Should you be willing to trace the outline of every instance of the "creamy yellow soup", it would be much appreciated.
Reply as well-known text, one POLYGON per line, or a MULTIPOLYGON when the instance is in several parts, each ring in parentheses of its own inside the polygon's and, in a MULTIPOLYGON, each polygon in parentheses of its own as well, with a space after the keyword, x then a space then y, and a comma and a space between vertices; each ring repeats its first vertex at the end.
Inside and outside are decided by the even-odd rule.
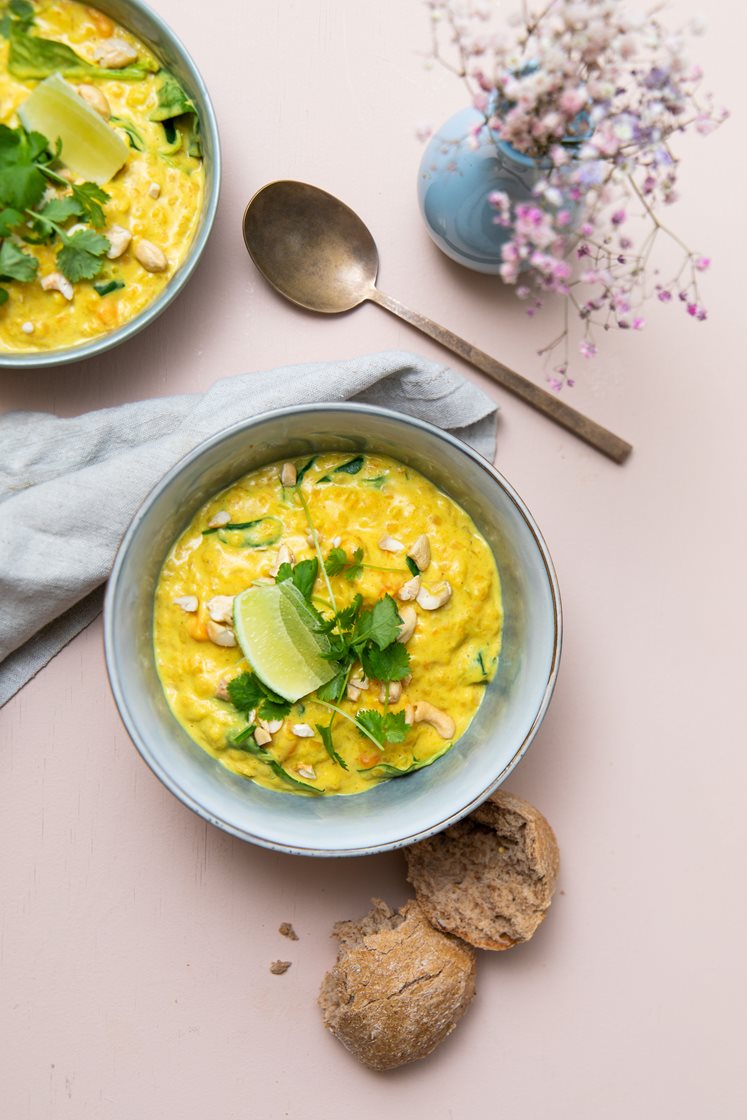
POLYGON ((245 476, 203 506, 173 546, 162 569, 156 593, 154 635, 157 666, 170 708, 192 739, 234 773, 275 790, 303 794, 356 794, 435 761, 461 737, 473 718, 497 666, 501 646, 502 614, 500 579, 491 550, 465 511, 416 471, 384 456, 325 453, 289 464, 275 463, 245 476), (405 680, 383 684, 366 676, 358 662, 350 667, 347 686, 334 711, 319 699, 323 689, 301 698, 279 719, 261 721, 254 713, 239 712, 230 697, 231 682, 252 669, 235 643, 229 601, 256 581, 272 582, 315 556, 333 575, 317 574, 309 603, 328 621, 334 613, 359 602, 365 612, 390 595, 411 633, 403 643, 410 658, 405 680), (373 712, 407 730, 398 742, 375 743, 356 724, 361 712, 373 712), (335 758, 327 749, 317 726, 331 725, 335 758), (278 570, 279 562, 290 559, 292 567, 278 570), (434 709, 440 716, 431 722, 425 719, 434 709))
MULTIPOLYGON (((10 297, 0 308, 0 351, 23 352, 63 348, 86 343, 125 324, 151 303, 163 290, 185 258, 196 229, 204 187, 203 164, 195 134, 198 127, 195 114, 164 123, 151 119, 159 104, 159 91, 166 76, 157 59, 137 37, 97 10, 70 0, 39 0, 31 6, 34 21, 17 33, 66 45, 88 62, 95 63, 105 45, 123 43, 136 53, 138 65, 149 66, 152 70, 133 80, 122 80, 114 68, 103 77, 61 75, 76 90, 86 85, 104 96, 106 122, 128 143, 129 153, 125 165, 103 188, 110 198, 103 206, 106 221, 99 232, 107 237, 115 226, 130 236, 128 247, 116 258, 105 257, 102 271, 94 279, 74 282, 71 299, 58 289, 42 287, 43 279, 57 272, 58 244, 25 244, 16 234, 13 241, 38 260, 38 274, 29 282, 0 280, 10 297), (153 244, 165 257, 165 267, 151 272, 137 257, 138 243, 153 244)), ((10 39, 0 37, 0 122, 14 128, 18 126, 17 110, 39 82, 15 77, 8 70, 10 39)), ((47 197, 66 197, 64 186, 50 182, 47 197)), ((63 164, 57 168, 79 185, 83 178, 66 172, 63 164)))

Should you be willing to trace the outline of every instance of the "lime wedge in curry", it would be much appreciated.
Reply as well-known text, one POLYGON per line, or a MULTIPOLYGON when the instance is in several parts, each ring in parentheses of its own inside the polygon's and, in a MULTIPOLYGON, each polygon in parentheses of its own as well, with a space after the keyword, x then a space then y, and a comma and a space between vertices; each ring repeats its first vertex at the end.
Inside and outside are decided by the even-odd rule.
POLYGON ((18 108, 18 115, 26 131, 37 131, 54 142, 60 139, 62 162, 77 175, 100 185, 109 182, 126 161, 130 153, 127 144, 77 92, 56 73, 41 82, 18 108))
POLYGON ((234 626, 237 639, 243 653, 252 668, 265 685, 279 696, 294 702, 331 680, 339 667, 321 656, 330 649, 328 638, 312 629, 314 618, 302 595, 294 585, 287 581, 277 585, 252 585, 234 599, 234 626))

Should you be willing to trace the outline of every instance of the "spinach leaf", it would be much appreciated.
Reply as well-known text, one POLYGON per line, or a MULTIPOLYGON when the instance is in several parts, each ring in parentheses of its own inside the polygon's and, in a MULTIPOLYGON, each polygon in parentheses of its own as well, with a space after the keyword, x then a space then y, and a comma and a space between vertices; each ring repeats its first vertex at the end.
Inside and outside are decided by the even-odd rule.
POLYGON ((420 574, 420 570, 415 560, 411 556, 407 555, 405 559, 407 566, 412 576, 417 576, 420 574))
POLYGON ((138 80, 157 69, 157 65, 146 59, 115 70, 104 68, 88 62, 64 43, 27 34, 20 24, 14 23, 10 31, 10 48, 7 65, 9 73, 23 81, 31 79, 43 79, 54 73, 77 78, 89 77, 110 78, 118 81, 138 80))
POLYGON ((155 122, 163 122, 189 113, 197 115, 197 110, 195 105, 176 78, 168 70, 162 69, 158 75, 161 81, 158 91, 158 105, 149 118, 155 122))
POLYGON ((125 283, 118 279, 110 279, 112 280, 99 282, 93 285, 94 289, 101 298, 125 287, 125 283))
POLYGON ((140 133, 131 120, 112 115, 109 119, 109 123, 116 126, 125 132, 130 147, 135 150, 141 152, 145 150, 145 144, 140 133))

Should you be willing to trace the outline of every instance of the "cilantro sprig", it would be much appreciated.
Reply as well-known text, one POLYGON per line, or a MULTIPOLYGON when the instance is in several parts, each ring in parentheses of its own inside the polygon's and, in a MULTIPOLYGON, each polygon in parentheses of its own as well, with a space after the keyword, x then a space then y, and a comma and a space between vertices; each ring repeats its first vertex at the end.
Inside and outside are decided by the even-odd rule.
POLYGON ((19 246, 18 241, 33 244, 60 242, 56 266, 71 283, 94 279, 101 271, 110 243, 99 231, 106 223, 103 206, 111 197, 95 183, 71 184, 51 166, 59 156, 59 151, 40 133, 0 124, 0 278, 27 283, 35 279, 38 271, 38 260, 19 246), (48 184, 65 191, 60 197, 44 199, 48 184), (90 226, 70 233, 65 226, 72 221, 90 226))
POLYGON ((291 709, 291 703, 270 690, 255 674, 245 672, 228 682, 227 689, 231 702, 238 711, 244 713, 255 711, 259 717, 268 720, 281 719, 288 715, 291 709))

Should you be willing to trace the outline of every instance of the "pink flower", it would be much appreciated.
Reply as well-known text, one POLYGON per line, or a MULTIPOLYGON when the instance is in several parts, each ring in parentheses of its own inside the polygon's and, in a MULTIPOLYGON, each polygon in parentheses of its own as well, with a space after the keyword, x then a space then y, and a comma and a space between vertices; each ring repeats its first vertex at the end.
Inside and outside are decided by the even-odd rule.
POLYGON ((642 317, 634 317, 632 324, 632 329, 637 330, 642 330, 645 326, 645 319, 642 317))
POLYGON ((687 303, 687 312, 691 317, 695 317, 698 312, 698 308, 697 304, 693 303, 687 303))
POLYGON ((582 356, 587 359, 593 358, 597 353, 597 347, 590 339, 583 339, 579 345, 579 349, 582 356))
POLYGON ((626 214, 625 210, 621 209, 612 214, 611 221, 614 226, 618 226, 623 223, 626 219, 626 214))
POLYGON ((668 302, 672 300, 672 295, 670 291, 664 289, 658 292, 658 299, 662 302, 668 302))
POLYGON ((586 104, 588 95, 583 87, 573 89, 567 89, 562 92, 559 99, 560 109, 571 118, 577 115, 586 104))
POLYGON ((703 256, 699 256, 695 261, 695 268, 699 271, 703 271, 707 270, 711 263, 710 258, 703 256))

